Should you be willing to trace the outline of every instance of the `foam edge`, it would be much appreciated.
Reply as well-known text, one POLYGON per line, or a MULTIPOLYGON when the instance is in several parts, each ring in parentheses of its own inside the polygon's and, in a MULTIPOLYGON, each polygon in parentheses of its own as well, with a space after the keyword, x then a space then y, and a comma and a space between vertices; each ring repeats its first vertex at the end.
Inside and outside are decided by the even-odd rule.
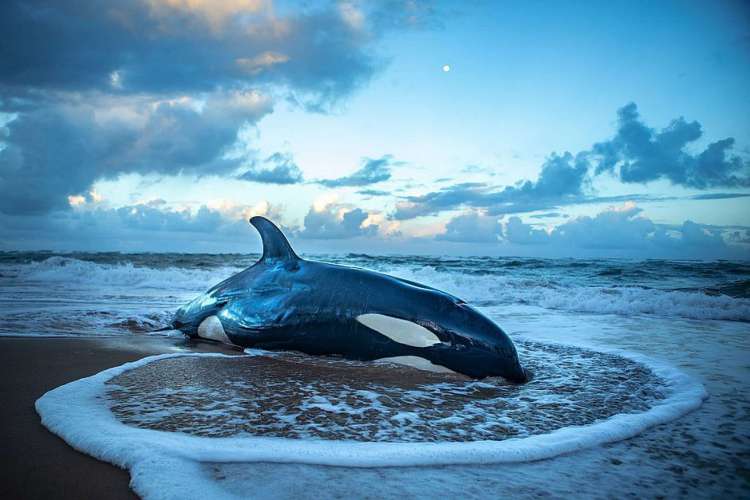
POLYGON ((305 440, 268 437, 212 438, 130 427, 117 420, 104 402, 107 381, 124 372, 155 361, 182 356, 235 357, 216 353, 181 353, 156 355, 105 370, 89 377, 74 381, 49 391, 37 400, 35 406, 43 425, 77 450, 130 471, 132 488, 140 495, 150 498, 199 498, 207 496, 222 497, 227 494, 211 481, 203 480, 200 462, 274 462, 356 467, 424 466, 462 464, 491 464, 536 461, 630 438, 652 427, 672 421, 700 407, 708 395, 701 382, 668 364, 637 354, 618 350, 597 348, 597 350, 623 356, 645 365, 666 382, 669 389, 668 396, 644 412, 617 415, 589 425, 565 427, 545 434, 497 441, 422 443, 372 442, 305 440))

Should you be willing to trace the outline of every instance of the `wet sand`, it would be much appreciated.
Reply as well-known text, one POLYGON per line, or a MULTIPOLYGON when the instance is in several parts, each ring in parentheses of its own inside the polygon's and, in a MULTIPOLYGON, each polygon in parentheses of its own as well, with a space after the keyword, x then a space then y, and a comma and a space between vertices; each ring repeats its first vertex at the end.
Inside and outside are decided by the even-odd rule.
POLYGON ((350 361, 335 357, 313 357, 293 353, 227 358, 187 356, 160 360, 124 372, 108 380, 107 399, 114 415, 128 426, 211 437, 262 436, 304 440, 313 439, 391 442, 433 442, 499 440, 548 433, 564 427, 592 424, 618 414, 644 412, 664 397, 665 382, 645 366, 619 356, 571 347, 521 341, 515 343, 527 368, 536 374, 530 383, 516 385, 494 376, 477 381, 455 373, 432 373, 392 364, 350 361))
POLYGON ((235 355, 240 352, 227 347, 205 343, 196 343, 181 339, 135 337, 99 339, 47 338, 0 338, 0 365, 3 369, 0 386, 3 402, 0 408, 0 498, 9 499, 42 498, 129 498, 137 498, 129 488, 129 472, 80 453, 43 427, 33 404, 42 394, 65 383, 91 375, 108 368, 155 354, 186 351, 199 352, 222 352, 235 355))

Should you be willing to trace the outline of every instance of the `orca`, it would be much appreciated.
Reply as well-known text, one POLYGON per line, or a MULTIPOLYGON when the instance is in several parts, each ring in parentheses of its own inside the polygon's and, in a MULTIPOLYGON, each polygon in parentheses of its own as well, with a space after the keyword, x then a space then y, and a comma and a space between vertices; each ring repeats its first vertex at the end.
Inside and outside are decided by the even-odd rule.
POLYGON ((171 325, 188 336, 228 343, 247 348, 298 351, 313 355, 337 355, 356 360, 379 360, 410 365, 417 368, 443 372, 452 371, 475 378, 500 376, 516 384, 529 380, 529 374, 521 364, 513 341, 499 326, 462 300, 442 291, 411 281, 369 270, 303 259, 297 256, 281 231, 268 219, 256 215, 249 222, 259 231, 263 245, 262 257, 255 264, 223 281, 179 309, 171 325))

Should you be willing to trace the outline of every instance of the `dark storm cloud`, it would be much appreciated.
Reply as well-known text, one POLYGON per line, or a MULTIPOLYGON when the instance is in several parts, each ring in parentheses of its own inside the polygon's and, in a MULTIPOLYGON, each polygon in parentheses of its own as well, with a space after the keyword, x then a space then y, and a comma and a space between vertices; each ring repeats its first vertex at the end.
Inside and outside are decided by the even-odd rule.
POLYGON ((365 186, 385 181, 391 178, 391 168, 402 163, 394 161, 392 155, 385 155, 377 159, 365 159, 361 168, 349 175, 335 179, 319 180, 318 183, 328 187, 359 186, 365 186))
MULTIPOLYGON (((369 80, 383 64, 372 51, 385 30, 423 28, 420 16, 434 16, 430 9, 400 9, 382 4, 365 6, 364 15, 337 2, 278 13, 269 2, 248 0, 232 2, 145 0, 100 3, 90 0, 65 1, 0 1, 0 28, 4 40, 0 47, 0 112, 18 114, 0 133, 0 212, 17 214, 42 213, 67 207, 67 196, 85 194, 96 180, 131 173, 230 175, 247 159, 229 156, 240 126, 254 123, 271 109, 271 101, 248 89, 260 89, 267 95, 288 93, 304 105, 323 111, 369 80)), ((268 169, 252 170, 245 178, 262 182, 291 183, 302 179, 298 169, 282 160, 268 169)))
POLYGON ((318 239, 341 239, 362 236, 370 236, 377 233, 378 225, 361 226, 369 216, 368 212, 358 208, 340 210, 340 206, 330 205, 320 210, 311 207, 304 219, 304 226, 299 236, 303 238, 318 239))
POLYGON ((464 183, 446 187, 438 191, 419 196, 406 197, 405 202, 398 205, 393 215, 395 219, 401 220, 410 219, 418 216, 435 214, 441 211, 465 206, 483 208, 491 215, 522 212, 551 208, 563 204, 579 201, 584 198, 583 191, 589 166, 582 154, 575 157, 569 153, 561 155, 554 154, 546 161, 536 182, 525 181, 515 186, 508 186, 501 190, 495 190, 482 183, 464 183))
POLYGON ((0 151, 0 211, 11 214, 41 213, 68 207, 68 196, 82 194, 98 179, 115 177, 125 172, 174 174, 185 173, 200 175, 226 173, 238 167, 239 159, 224 159, 224 153, 235 142, 238 128, 244 123, 253 123, 270 110, 270 105, 252 93, 238 94, 209 98, 199 112, 190 101, 143 102, 137 99, 126 102, 104 98, 82 102, 75 101, 42 107, 22 113, 7 125, 6 147, 0 151))
POLYGON ((271 155, 261 163, 265 166, 260 166, 257 162, 247 171, 238 176, 239 179, 260 183, 277 184, 283 185, 288 184, 297 184, 303 182, 302 172, 294 161, 292 155, 288 153, 277 153, 271 155))
POLYGON ((336 101, 368 80, 383 63, 372 52, 373 43, 387 30, 420 28, 428 18, 438 16, 433 10, 426 9, 410 12, 402 6, 370 5, 362 15, 352 8, 348 10, 333 2, 318 8, 297 9, 286 15, 278 15, 270 2, 171 2, 155 0, 109 2, 105 4, 93 0, 47 1, 43 0, 27 1, 6 0, 0 3, 0 30, 5 41, 0 48, 0 84, 5 95, 26 95, 29 89, 87 91, 107 89, 119 93, 144 93, 205 92, 217 89, 269 83, 285 85, 317 106, 336 101))
POLYGON ((645 183, 660 179, 668 179, 671 183, 691 188, 702 189, 714 187, 749 187, 750 181, 747 176, 750 171, 750 163, 730 153, 735 141, 731 137, 710 143, 704 150, 693 155, 685 149, 703 136, 702 126, 696 121, 688 122, 682 117, 675 119, 665 128, 659 131, 647 126, 641 121, 636 105, 631 103, 618 110, 618 131, 613 139, 593 145, 591 150, 596 166, 596 173, 613 172, 624 183, 645 183))

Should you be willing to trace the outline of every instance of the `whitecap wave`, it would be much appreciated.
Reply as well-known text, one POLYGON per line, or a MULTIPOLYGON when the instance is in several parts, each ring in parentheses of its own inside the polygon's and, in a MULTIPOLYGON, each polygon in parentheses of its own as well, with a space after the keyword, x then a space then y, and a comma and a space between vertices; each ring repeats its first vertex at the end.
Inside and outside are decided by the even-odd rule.
POLYGON ((175 267, 156 268, 135 266, 130 262, 102 264, 68 257, 54 256, 42 261, 23 265, 18 268, 18 279, 27 282, 62 283, 71 286, 159 289, 204 290, 241 269, 232 267, 223 267, 207 269, 194 269, 175 267))
POLYGON ((642 314, 693 319, 724 320, 750 322, 750 299, 733 297, 726 295, 709 295, 699 291, 668 290, 631 286, 579 286, 561 283, 546 277, 479 275, 440 271, 428 266, 420 268, 397 267, 386 271, 396 276, 426 284, 453 294, 467 301, 483 305, 525 305, 570 312, 625 315, 642 314))

